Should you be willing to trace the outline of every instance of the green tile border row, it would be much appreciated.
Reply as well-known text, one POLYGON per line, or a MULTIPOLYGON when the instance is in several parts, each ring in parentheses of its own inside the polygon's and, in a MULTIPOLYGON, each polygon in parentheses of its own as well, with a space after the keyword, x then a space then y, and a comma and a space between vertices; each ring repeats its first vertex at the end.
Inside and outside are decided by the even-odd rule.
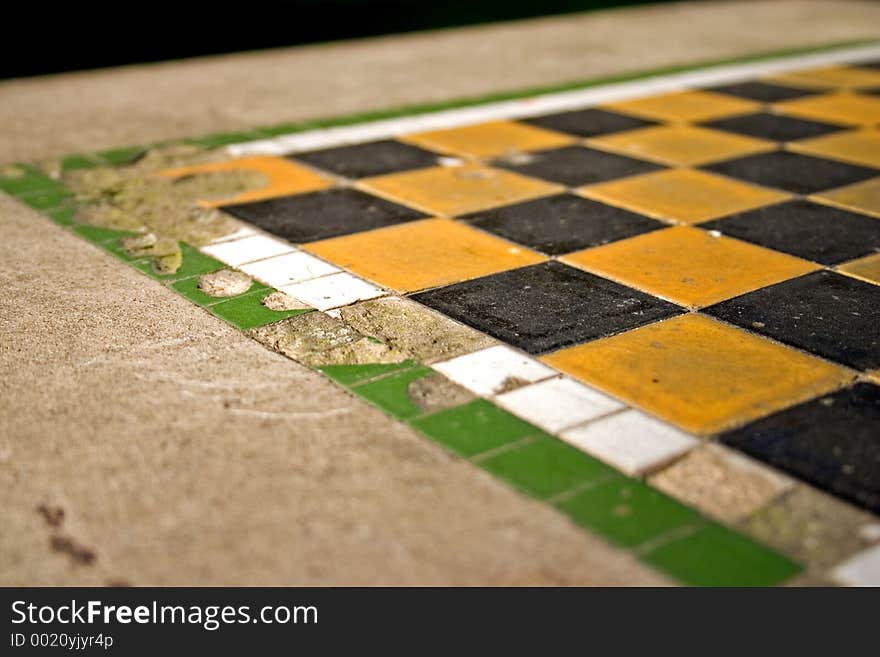
MULTIPOLYGON (((633 479, 482 398, 441 410, 423 413, 406 395, 409 384, 422 377, 443 375, 413 360, 400 363, 322 366, 314 368, 352 393, 374 404, 395 419, 404 422, 430 440, 523 493, 554 507, 578 526, 635 555, 642 562, 690 586, 768 586, 781 583, 800 572, 802 567, 782 554, 708 518, 637 479, 633 479)), ((182 241, 183 265, 172 275, 156 274, 149 258, 131 258, 122 250, 119 240, 134 233, 75 223, 76 200, 63 182, 50 177, 30 164, 16 164, 22 176, 0 178, 0 189, 37 210, 55 222, 242 331, 273 323, 311 310, 272 311, 260 302, 275 290, 256 282, 244 293, 226 298, 209 297, 198 289, 198 276, 227 267, 182 241)), ((646 71, 482 96, 225 133, 163 143, 188 143, 208 148, 309 130, 432 112, 701 69, 710 66, 757 62, 783 56, 823 52, 872 43, 876 40, 859 40, 646 71)), ((105 165, 128 165, 157 143, 64 157, 60 160, 62 173, 105 165)))
MULTIPOLYGON (((154 271, 151 257, 130 257, 122 247, 119 240, 132 236, 133 232, 77 223, 75 217, 78 207, 73 194, 62 181, 55 179, 27 164, 16 164, 23 176, 0 179, 0 190, 35 209, 57 224, 108 253, 145 275, 164 284, 181 296, 202 307, 241 330, 248 330, 307 312, 312 309, 277 311, 268 308, 260 302, 275 289, 255 282, 245 293, 229 297, 210 297, 198 289, 198 276, 227 268, 224 263, 202 253, 196 248, 181 241, 182 264, 174 274, 163 275, 154 271)), ((121 162, 135 154, 135 149, 121 149, 110 154, 110 158, 117 158, 121 162)), ((96 166, 94 160, 82 161, 82 156, 73 156, 64 159, 74 160, 78 169, 87 165, 96 166)))
POLYGON ((770 586, 782 583, 802 571, 802 567, 784 555, 710 519, 638 479, 634 479, 506 411, 482 397, 444 410, 421 413, 406 396, 407 385, 420 377, 442 375, 412 360, 395 365, 335 365, 315 368, 356 395, 367 400, 397 420, 403 421, 427 438, 525 494, 549 504, 579 526, 619 548, 632 551, 642 562, 690 586, 770 586))

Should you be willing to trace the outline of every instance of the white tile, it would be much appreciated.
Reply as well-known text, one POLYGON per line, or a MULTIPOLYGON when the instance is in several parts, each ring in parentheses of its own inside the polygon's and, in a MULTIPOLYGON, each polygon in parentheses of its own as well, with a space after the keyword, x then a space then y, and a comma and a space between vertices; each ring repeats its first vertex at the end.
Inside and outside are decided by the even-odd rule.
POLYGON ((549 432, 555 432, 623 408, 623 404, 595 390, 569 378, 563 377, 551 379, 525 386, 498 396, 495 401, 505 409, 549 432))
POLYGON ((669 462, 699 444, 697 439, 638 411, 630 410, 563 431, 561 437, 578 448, 608 463, 629 475, 639 475, 647 473, 669 462))
POLYGON ((503 392, 509 381, 514 379, 527 383, 538 381, 556 375, 555 371, 532 358, 503 345, 499 345, 434 364, 432 367, 460 385, 480 395, 491 395, 503 392))
POLYGON ((256 230, 247 226, 242 226, 233 232, 211 241, 210 244, 213 245, 235 240, 258 234, 256 230))
POLYGON ((278 288, 332 273, 338 272, 339 269, 305 252, 293 252, 240 266, 242 271, 262 282, 273 287, 278 288))
POLYGON ((358 301, 376 298, 383 295, 384 291, 363 280, 345 272, 341 272, 303 282, 285 286, 281 290, 298 299, 322 311, 351 304, 358 301))
POLYGON ((830 575, 839 583, 848 586, 880 586, 880 544, 863 551, 857 554, 835 568, 830 575))
POLYGON ((294 252, 293 248, 287 243, 261 235, 254 235, 241 239, 209 245, 201 248, 203 252, 231 266, 236 267, 246 263, 287 253, 294 252))

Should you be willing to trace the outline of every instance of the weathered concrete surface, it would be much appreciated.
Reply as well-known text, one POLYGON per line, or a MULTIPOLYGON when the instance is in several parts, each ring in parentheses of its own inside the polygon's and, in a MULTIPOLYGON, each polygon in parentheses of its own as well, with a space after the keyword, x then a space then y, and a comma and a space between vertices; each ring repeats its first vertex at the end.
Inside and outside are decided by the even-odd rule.
POLYGON ((748 0, 639 7, 486 26, 251 53, 4 82, 0 86, 0 162, 50 156, 283 122, 571 81, 596 76, 852 39, 880 38, 880 3, 869 0, 748 0))
POLYGON ((129 583, 138 585, 655 584, 664 581, 624 554, 581 532, 553 510, 525 499, 467 463, 454 458, 311 371, 268 350, 159 285, 58 228, 4 195, 0 199, 0 418, 0 585, 37 585, 129 583))

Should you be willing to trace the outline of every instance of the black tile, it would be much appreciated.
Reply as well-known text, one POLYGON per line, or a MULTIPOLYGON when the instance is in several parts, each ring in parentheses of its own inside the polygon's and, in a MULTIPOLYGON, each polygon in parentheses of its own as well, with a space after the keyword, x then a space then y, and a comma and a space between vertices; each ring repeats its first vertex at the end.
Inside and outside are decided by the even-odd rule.
POLYGON ((715 230, 731 236, 827 265, 839 263, 869 254, 880 249, 880 221, 874 218, 802 200, 796 200, 725 217, 699 226, 704 229, 715 230))
POLYGON ((879 170, 783 151, 777 151, 734 159, 703 167, 704 169, 756 184, 778 188, 798 194, 809 194, 862 181, 880 174, 879 170))
POLYGON ((414 299, 451 317, 532 354, 539 354, 612 334, 681 313, 677 306, 611 281, 557 262, 552 261, 484 277, 414 295, 414 299))
POLYGON ((423 213, 352 189, 333 189, 242 204, 223 206, 222 210, 251 223, 264 230, 293 242, 306 242, 358 232, 423 218, 423 213))
POLYGON ((298 160, 341 176, 352 178, 358 178, 433 166, 437 165, 437 154, 415 146, 391 140, 380 141, 300 153, 288 157, 293 160, 298 160))
POLYGON ((703 310, 708 314, 823 357, 860 370, 871 370, 880 367, 880 286, 828 271, 818 271, 725 301, 703 310))
POLYGON ((791 408, 719 437, 721 442, 876 513, 880 513, 880 387, 862 382, 853 387, 791 408))
POLYGON ((625 131, 656 124, 654 122, 603 110, 594 108, 591 109, 572 111, 524 119, 520 121, 541 127, 584 137, 589 137, 625 131))
POLYGON ((661 166, 644 161, 579 146, 572 146, 550 150, 519 154, 514 157, 500 159, 492 162, 496 166, 520 173, 573 187, 601 182, 617 178, 658 170, 661 166))
POLYGON ((794 88, 782 85, 754 81, 726 85, 710 88, 706 90, 751 100, 769 103, 783 101, 815 94, 816 92, 808 90, 794 88))
POLYGON ((874 61, 863 62, 851 65, 853 66, 863 68, 880 69, 880 60, 872 60, 874 61))
POLYGON ((557 255, 607 243, 664 227, 662 223, 635 213, 570 194, 562 194, 479 212, 461 218, 482 229, 550 255, 557 255))
POLYGON ((801 119, 769 113, 756 113, 703 123, 707 127, 778 142, 784 142, 818 136, 845 129, 840 126, 801 119))
POLYGON ((880 87, 876 87, 878 88, 862 89, 861 88, 860 93, 880 96, 880 87))

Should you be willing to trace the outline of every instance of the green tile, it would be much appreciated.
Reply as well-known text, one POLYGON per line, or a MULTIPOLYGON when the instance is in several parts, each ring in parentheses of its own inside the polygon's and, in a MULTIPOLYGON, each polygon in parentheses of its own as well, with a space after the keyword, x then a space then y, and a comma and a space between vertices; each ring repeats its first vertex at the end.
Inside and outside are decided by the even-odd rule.
POLYGON ((151 258, 144 263, 136 267, 141 271, 158 280, 178 280, 192 276, 213 272, 226 267, 224 263, 202 253, 193 247, 181 242, 182 264, 175 273, 164 275, 157 274, 153 269, 151 258))
POLYGON ((23 194, 35 192, 40 190, 59 186, 58 181, 54 180, 31 166, 25 165, 17 165, 15 168, 22 172, 22 176, 8 177, 4 178, 0 176, 0 189, 8 194, 17 196, 23 194))
POLYGON ((129 164, 146 152, 147 147, 143 146, 136 146, 102 151, 95 154, 96 157, 100 158, 104 163, 115 166, 129 164))
POLYGON ((279 321, 283 319, 312 311, 308 309, 285 311, 274 311, 263 305, 262 300, 272 291, 262 290, 257 292, 235 297, 210 306, 209 310, 214 314, 243 330, 249 329, 279 321))
POLYGON ((388 376, 376 381, 353 387, 353 392, 377 405, 390 414, 399 419, 406 419, 414 417, 423 413, 422 409, 413 402, 408 394, 408 387, 413 381, 435 373, 429 367, 418 366, 397 374, 388 376))
POLYGON ((673 500, 664 494, 633 479, 619 478, 587 490, 559 504, 558 508, 565 513, 577 524, 590 529, 619 545, 631 548, 683 526, 701 520, 699 514, 673 500))
POLYGON ((539 498, 548 498, 569 490, 576 486, 589 483, 597 483, 619 475, 616 470, 578 450, 554 438, 547 436, 493 456, 478 463, 486 470, 529 494, 539 498))
POLYGON ((347 386, 402 370, 409 369, 417 364, 412 360, 406 360, 397 363, 377 364, 331 365, 316 368, 338 383, 347 386))
POLYGON ((61 163, 61 168, 62 172, 87 169, 96 167, 101 163, 97 160, 87 155, 73 155, 62 158, 61 163))
POLYGON ((542 433, 538 428, 516 417, 493 404, 482 399, 478 399, 461 406, 441 411, 413 421, 412 425, 425 435, 461 456, 470 457, 532 435, 537 435, 542 433))
POLYGON ((741 535, 716 524, 708 524, 691 534, 658 547, 642 557, 643 561, 689 585, 706 586, 771 586, 781 583, 800 572, 801 567, 784 556, 741 535))
POLYGON ((259 130, 251 130, 249 131, 244 131, 225 133, 219 133, 191 139, 187 142, 194 144, 210 149, 240 142, 246 142, 264 138, 264 133, 259 130))
POLYGON ((63 206, 71 206, 73 201, 73 196, 62 184, 49 187, 45 187, 41 189, 18 194, 16 198, 33 208, 41 210, 57 208, 63 206))
POLYGON ((303 122, 299 122, 295 123, 288 123, 262 128, 259 131, 261 138, 275 137, 288 134, 300 132, 309 127, 303 122))
MULTIPOLYGON (((171 287, 180 294, 198 305, 205 307, 233 299, 234 297, 216 297, 205 294, 199 287, 200 276, 194 276, 175 282, 171 287)), ((244 294, 253 294, 262 291, 271 291, 271 288, 254 281, 249 289, 244 294)))
POLYGON ((78 207, 71 205, 44 211, 44 214, 49 217, 55 222, 61 225, 72 225, 74 223, 74 218, 78 210, 78 207))
POLYGON ((100 227, 85 224, 81 224, 74 227, 74 232, 85 239, 94 243, 100 243, 131 236, 137 234, 130 231, 125 231, 100 227))

